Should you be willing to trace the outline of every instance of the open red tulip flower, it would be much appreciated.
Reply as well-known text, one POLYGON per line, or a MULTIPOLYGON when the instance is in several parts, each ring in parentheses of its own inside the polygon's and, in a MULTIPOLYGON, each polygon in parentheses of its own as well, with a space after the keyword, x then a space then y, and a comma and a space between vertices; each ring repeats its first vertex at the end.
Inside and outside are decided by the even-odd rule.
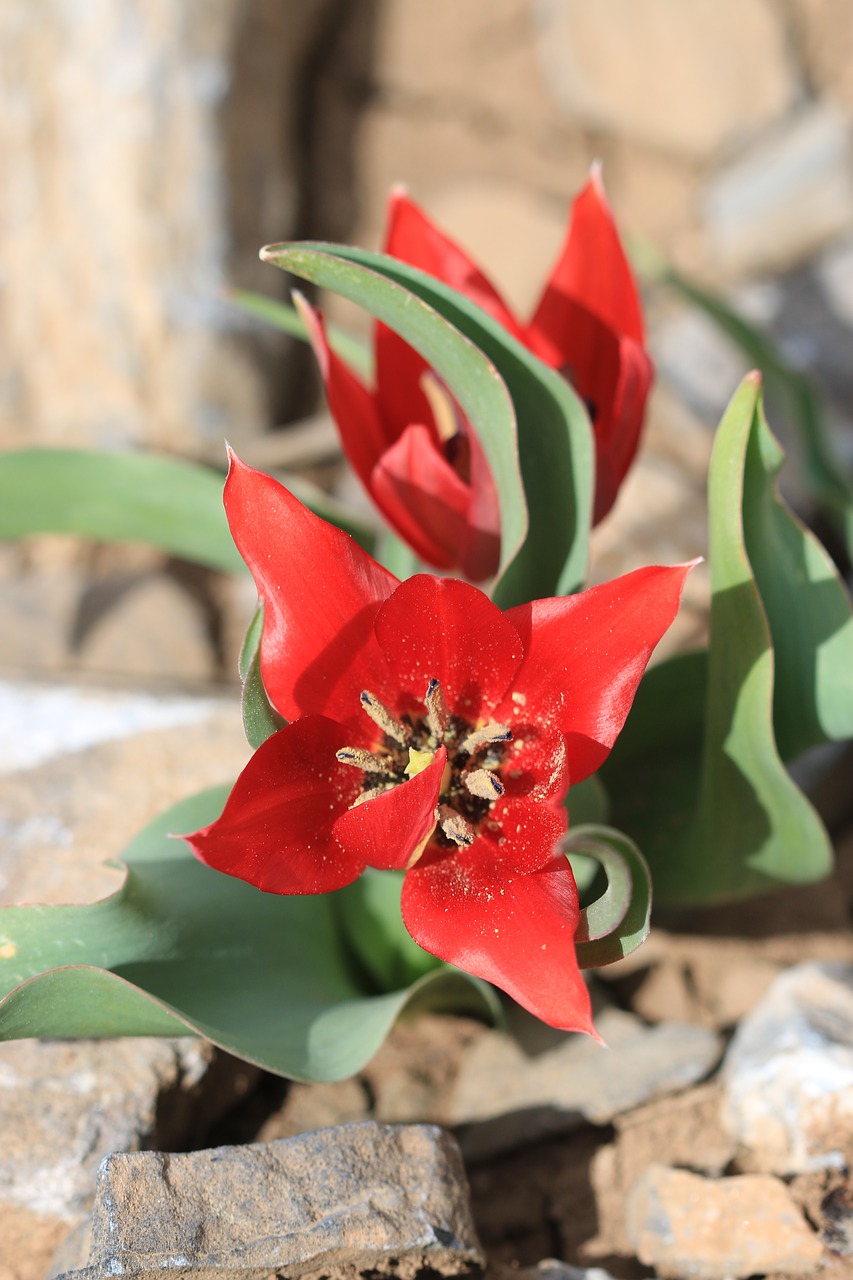
POLYGON ((687 566, 644 568, 571 597, 533 601, 502 612, 480 589, 459 580, 420 574, 401 583, 342 532, 313 515, 276 481, 232 458, 224 497, 231 531, 256 583, 264 609, 260 659, 265 691, 287 724, 260 746, 237 781, 218 821, 186 838, 203 863, 274 894, 318 894, 350 884, 367 868, 405 870, 401 902, 404 925, 422 949, 498 986, 547 1024, 594 1034, 587 992, 573 947, 580 909, 570 863, 557 847, 567 828, 566 790, 601 766, 623 724, 649 656, 676 613, 687 566))
POLYGON ((529 324, 516 318, 492 284, 460 247, 433 223, 402 189, 391 192, 384 248, 387 253, 438 278, 480 305, 543 361, 566 376, 587 405, 593 424, 596 454, 595 522, 608 513, 636 453, 654 366, 645 350, 643 316, 638 290, 605 194, 598 165, 573 203, 564 242, 529 324))

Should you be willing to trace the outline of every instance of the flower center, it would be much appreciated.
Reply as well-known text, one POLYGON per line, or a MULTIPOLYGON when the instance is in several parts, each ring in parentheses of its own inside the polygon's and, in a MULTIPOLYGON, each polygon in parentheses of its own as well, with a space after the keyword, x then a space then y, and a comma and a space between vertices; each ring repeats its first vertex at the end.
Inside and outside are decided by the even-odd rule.
POLYGON ((440 746, 447 749, 447 764, 443 772, 435 815, 439 841, 462 847, 472 844, 478 827, 505 790, 500 774, 506 744, 512 737, 510 728, 494 720, 475 726, 449 714, 439 681, 431 678, 425 694, 423 714, 395 717, 374 694, 364 690, 359 698, 364 711, 381 731, 381 742, 372 750, 344 746, 335 753, 338 761, 364 771, 363 790, 354 803, 353 808, 412 778, 431 765, 440 746))

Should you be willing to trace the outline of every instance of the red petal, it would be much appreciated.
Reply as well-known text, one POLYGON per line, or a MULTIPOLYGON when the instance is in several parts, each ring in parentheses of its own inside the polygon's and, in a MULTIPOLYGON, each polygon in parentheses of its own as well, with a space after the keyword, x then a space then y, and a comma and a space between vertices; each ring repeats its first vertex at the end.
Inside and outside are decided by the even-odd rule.
POLYGON ((459 559, 459 563, 466 577, 475 582, 481 581, 497 573, 500 556, 500 513, 497 493, 491 472, 482 447, 476 434, 469 428, 468 441, 470 460, 470 481, 471 503, 469 510, 467 535, 459 559))
POLYGON ((373 560, 352 538, 313 514, 272 478, 247 466, 230 453, 231 464, 225 490, 225 507, 236 545, 251 571, 265 609, 261 656, 263 681, 271 699, 284 718, 294 719, 303 714, 326 713, 361 732, 365 728, 358 698, 362 690, 383 682, 384 665, 373 635, 373 621, 379 604, 392 593, 398 580, 373 560))
POLYGON ((441 780, 447 757, 446 749, 442 747, 436 754, 434 761, 420 773, 379 796, 350 809, 338 818, 333 832, 350 857, 378 869, 403 869, 408 865, 416 851, 428 840, 436 824, 435 811, 438 802, 441 780))
POLYGON ((589 180, 573 203, 566 240, 527 331, 544 335, 557 349, 565 353, 565 359, 556 363, 571 362, 571 335, 566 308, 567 302, 579 303, 596 315, 617 334, 643 344, 644 334, 641 304, 632 270, 622 247, 617 228, 604 193, 599 171, 595 167, 589 180))
POLYGON ((532 346, 545 362, 559 367, 588 407, 594 428, 596 455, 595 520, 599 522, 610 509, 637 450, 648 394, 653 377, 653 367, 650 358, 639 344, 629 339, 623 339, 584 306, 564 298, 562 348, 558 351, 537 337, 532 346))
POLYGON ((512 694, 495 715, 522 732, 526 720, 541 731, 557 729, 565 734, 572 785, 580 781, 601 766, 622 727, 652 651, 675 617, 689 565, 640 569, 574 596, 534 601, 509 610, 506 615, 522 637, 525 657, 514 683, 512 694))
POLYGON ((469 723, 488 718, 515 675, 523 652, 519 637, 505 615, 478 588, 454 579, 417 575, 402 583, 378 612, 375 624, 376 637, 392 675, 393 685, 421 705, 431 678, 439 679, 450 711, 469 723))
POLYGON ((394 437, 385 430, 380 412, 373 395, 329 346, 321 313, 315 310, 301 297, 297 296, 298 310, 304 322, 323 377, 330 412, 338 428, 346 456, 364 485, 369 489, 370 474, 378 458, 394 437))
POLYGON ((609 512, 636 453, 642 428, 647 397, 653 378, 653 367, 650 359, 640 346, 629 340, 619 342, 618 376, 606 390, 592 385, 586 394, 592 402, 602 406, 595 419, 596 472, 594 520, 597 524, 609 512))
POLYGON ((291 724, 266 740, 251 758, 233 788, 220 818, 208 827, 184 837, 200 860, 217 870, 246 881, 267 892, 283 894, 309 894, 329 892, 354 881, 366 865, 339 844, 332 831, 335 819, 358 794, 360 783, 357 771, 336 761, 335 751, 349 742, 344 727, 322 716, 310 716, 291 724))
POLYGON ((419 423, 406 428, 395 444, 385 451, 371 474, 370 491, 375 501, 390 523, 423 560, 440 568, 453 568, 459 563, 460 551, 466 540, 468 511, 471 501, 470 490, 444 458, 427 428, 419 423))
POLYGON ((433 414, 428 400, 422 389, 421 379, 430 367, 420 355, 395 332, 381 323, 376 323, 374 334, 376 401, 382 420, 387 447, 394 442, 410 423, 419 422, 428 425, 436 447, 440 445, 439 436, 433 425, 433 414))
POLYGON ((488 843, 479 839, 468 849, 439 854, 431 850, 405 875, 401 903, 404 924, 414 939, 424 950, 494 984, 543 1021, 558 1028, 594 1033, 589 996, 577 965, 574 942, 579 916, 576 887, 568 862, 563 857, 552 859, 546 867, 528 875, 511 873, 491 859, 488 843))
POLYGON ((493 285, 462 249, 432 222, 402 189, 393 189, 389 197, 384 252, 422 270, 456 289, 480 306, 516 337, 520 337, 520 326, 493 285))

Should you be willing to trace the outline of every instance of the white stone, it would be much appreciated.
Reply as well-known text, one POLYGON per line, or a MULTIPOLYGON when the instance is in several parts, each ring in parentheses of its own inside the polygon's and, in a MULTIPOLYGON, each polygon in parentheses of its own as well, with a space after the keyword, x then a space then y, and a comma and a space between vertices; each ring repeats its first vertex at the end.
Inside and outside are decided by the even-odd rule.
POLYGON ((89 689, 80 687, 5 681, 0 680, 0 721, 5 729, 0 741, 0 776, 33 767, 65 754, 149 731, 198 724, 221 708, 222 700, 89 689))
POLYGON ((853 1145, 853 966, 809 963, 795 966, 778 977, 762 1001, 742 1021, 728 1049, 722 1072, 724 1088, 723 1120, 731 1136, 749 1151, 751 1165, 762 1170, 786 1175, 845 1165, 853 1145))
POLYGON ((703 214, 712 254, 721 268, 729 274, 784 268, 800 260, 853 225, 853 133, 847 116, 833 106, 817 105, 806 110, 771 138, 762 140, 713 178, 703 198, 703 214))
POLYGON ((554 97, 569 117, 580 119, 584 124, 690 157, 704 158, 784 114, 796 96, 797 84, 791 65, 782 17, 767 0, 740 0, 721 5, 717 0, 594 0, 536 0, 534 8, 541 62, 554 97))

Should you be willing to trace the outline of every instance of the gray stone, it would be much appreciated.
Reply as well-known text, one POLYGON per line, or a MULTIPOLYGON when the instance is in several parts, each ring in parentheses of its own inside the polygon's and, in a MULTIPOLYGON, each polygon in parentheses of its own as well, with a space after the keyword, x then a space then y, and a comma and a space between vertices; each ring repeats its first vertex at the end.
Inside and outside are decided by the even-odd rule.
POLYGON ((432 1126, 393 1127, 367 1122, 317 1131, 281 1141, 175 1155, 153 1152, 108 1157, 99 1171, 88 1267, 65 1276, 65 1280, 103 1280, 119 1274, 131 1280, 154 1280, 166 1273, 196 1280, 266 1280, 271 1272, 286 1272, 289 1280, 315 1280, 322 1276, 356 1277, 363 1272, 411 1279, 427 1267, 435 1275, 458 1276, 483 1267, 485 1261, 471 1219, 466 1180, 458 1150, 451 1136, 432 1126))
POLYGON ((783 268, 799 261, 834 237, 848 230, 853 222, 853 173, 851 165, 851 125, 845 114, 833 106, 817 105, 804 111, 770 140, 763 140, 712 178, 704 198, 704 217, 712 251, 719 268, 731 274, 783 268))
POLYGON ((727 1129, 739 1144, 747 1149, 751 1166, 771 1173, 792 1174, 849 1164, 853 1153, 853 966, 809 963, 793 967, 776 979, 765 997, 741 1023, 727 1051, 722 1072, 725 1093, 723 1115, 727 1129))
POLYGON ((636 1183, 628 1200, 628 1234, 641 1261, 656 1268, 660 1275, 712 1280, 779 1272, 787 1275, 812 1274, 824 1255, 821 1244, 800 1213, 784 1183, 765 1175, 746 1175, 715 1180, 661 1165, 650 1165, 636 1183))
POLYGON ((460 1144, 467 1157, 480 1158, 589 1123, 604 1125, 621 1113, 662 1094, 687 1087, 706 1075, 719 1057, 720 1040, 713 1032, 698 1026, 670 1023, 648 1028, 632 1015, 610 1008, 597 1019, 598 1028, 608 1047, 604 1049, 585 1036, 568 1035, 554 1048, 529 1058, 514 1039, 495 1031, 476 1040, 462 1064, 450 1105, 453 1122, 459 1129, 460 1144))
MULTIPOLYGON (((185 1139, 193 1133, 201 1104, 200 1087, 212 1060, 210 1047, 195 1039, 168 1040, 140 1038, 108 1042, 80 1041, 71 1043, 28 1040, 0 1044, 0 1278, 7 1280, 4 1264, 17 1269, 8 1271, 8 1280, 41 1280, 58 1244, 72 1228, 80 1228, 88 1218, 94 1181, 100 1160, 113 1151, 133 1149, 149 1139, 156 1126, 165 1122, 161 1102, 168 1096, 170 1138, 185 1139)), ((242 1072, 247 1081, 254 1078, 257 1070, 235 1065, 235 1070, 219 1077, 216 1102, 224 1109, 242 1092, 237 1077, 242 1072)))

